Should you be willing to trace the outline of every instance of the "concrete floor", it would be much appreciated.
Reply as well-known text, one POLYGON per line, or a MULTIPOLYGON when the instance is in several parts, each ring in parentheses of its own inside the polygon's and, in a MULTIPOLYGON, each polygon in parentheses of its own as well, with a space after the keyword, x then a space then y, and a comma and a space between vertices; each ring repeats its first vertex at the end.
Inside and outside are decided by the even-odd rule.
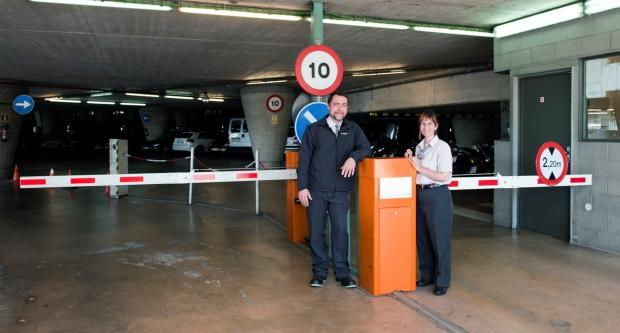
MULTIPOLYGON (((360 289, 348 290, 339 287, 332 278, 322 289, 309 288, 310 260, 308 250, 287 242, 285 233, 274 221, 284 222, 283 202, 284 186, 280 181, 261 184, 262 209, 267 216, 254 216, 252 183, 203 185, 195 188, 194 206, 186 206, 187 186, 152 186, 132 187, 128 198, 117 200, 105 198, 101 188, 33 190, 18 190, 5 182, 0 184, 0 332, 287 332, 291 331, 400 332, 615 332, 620 322, 620 256, 572 246, 549 237, 522 231, 517 233, 473 220, 469 214, 457 215, 453 238, 453 283, 446 297, 433 296, 431 287, 380 297, 370 297, 360 289)), ((26 173, 37 174, 38 170, 25 168, 26 173)))

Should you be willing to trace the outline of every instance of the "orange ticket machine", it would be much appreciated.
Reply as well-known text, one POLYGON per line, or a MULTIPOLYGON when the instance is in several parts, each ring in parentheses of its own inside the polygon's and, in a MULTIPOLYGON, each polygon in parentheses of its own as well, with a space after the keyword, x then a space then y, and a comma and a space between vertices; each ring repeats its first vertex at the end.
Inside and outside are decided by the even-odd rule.
MULTIPOLYGON (((286 198, 287 202, 286 206, 287 212, 287 227, 288 239, 293 242, 300 243, 307 243, 309 234, 306 211, 305 207, 302 206, 297 197, 298 193, 297 184, 297 180, 287 180, 286 189, 286 198)), ((299 155, 298 151, 286 151, 286 169, 296 169, 298 165, 299 155)))
POLYGON ((365 158, 359 166, 359 286, 375 296, 396 291, 413 291, 416 287, 416 203, 415 181, 416 173, 406 158, 365 158))

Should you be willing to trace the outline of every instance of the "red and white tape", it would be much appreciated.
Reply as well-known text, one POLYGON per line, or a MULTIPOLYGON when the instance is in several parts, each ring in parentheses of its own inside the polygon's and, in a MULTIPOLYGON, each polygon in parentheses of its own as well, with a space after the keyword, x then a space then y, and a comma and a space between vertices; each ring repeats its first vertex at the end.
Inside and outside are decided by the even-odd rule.
MULTIPOLYGON (((455 177, 448 186, 452 190, 467 190, 490 189, 504 189, 525 188, 548 187, 553 187, 543 183, 538 176, 506 176, 496 175, 498 176, 484 177, 455 177)), ((592 185, 592 175, 568 175, 558 184, 553 186, 581 186, 592 185)))

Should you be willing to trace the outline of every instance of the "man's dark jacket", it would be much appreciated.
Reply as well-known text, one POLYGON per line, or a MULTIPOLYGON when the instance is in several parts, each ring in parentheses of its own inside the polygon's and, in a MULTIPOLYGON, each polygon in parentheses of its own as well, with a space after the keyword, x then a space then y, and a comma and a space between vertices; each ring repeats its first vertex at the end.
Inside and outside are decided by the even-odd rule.
POLYGON ((305 130, 300 148, 297 174, 298 190, 307 189, 317 191, 353 191, 353 177, 346 178, 341 175, 341 167, 348 158, 352 157, 357 163, 371 153, 370 145, 361 128, 354 122, 344 119, 338 135, 334 135, 325 118, 310 125, 305 130))

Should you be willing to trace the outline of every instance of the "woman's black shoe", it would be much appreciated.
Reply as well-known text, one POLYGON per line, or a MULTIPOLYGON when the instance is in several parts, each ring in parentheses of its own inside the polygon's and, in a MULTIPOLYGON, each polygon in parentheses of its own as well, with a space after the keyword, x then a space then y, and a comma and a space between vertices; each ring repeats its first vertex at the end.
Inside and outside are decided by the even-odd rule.
POLYGON ((436 287, 434 290, 434 294, 438 296, 440 296, 446 294, 448 288, 446 287, 436 287))
POLYGON ((421 287, 423 287, 434 283, 434 281, 429 279, 422 279, 416 282, 416 286, 421 287))

